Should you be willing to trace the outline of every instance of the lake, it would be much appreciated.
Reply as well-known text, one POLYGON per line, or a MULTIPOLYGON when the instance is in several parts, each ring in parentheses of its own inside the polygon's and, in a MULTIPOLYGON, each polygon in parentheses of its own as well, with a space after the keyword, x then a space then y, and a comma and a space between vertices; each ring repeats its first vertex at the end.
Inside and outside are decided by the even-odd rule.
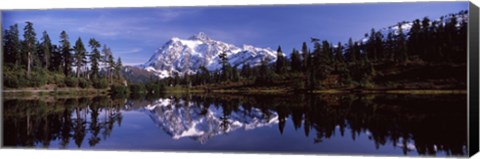
POLYGON ((20 148, 77 149, 113 150, 223 152, 330 154, 415 156, 419 155, 438 156, 467 156, 467 99, 465 94, 451 95, 367 94, 292 94, 270 95, 216 94, 186 94, 188 95, 134 96, 127 98, 114 98, 102 96, 96 97, 24 99, 3 99, 3 146, 20 148))

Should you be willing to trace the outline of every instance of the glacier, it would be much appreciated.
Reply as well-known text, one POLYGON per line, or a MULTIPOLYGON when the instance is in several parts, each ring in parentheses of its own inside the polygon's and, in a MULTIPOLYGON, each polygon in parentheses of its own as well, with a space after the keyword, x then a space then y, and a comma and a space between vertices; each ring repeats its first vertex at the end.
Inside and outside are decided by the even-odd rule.
POLYGON ((262 60, 266 61, 268 63, 272 63, 276 61, 277 52, 269 48, 260 48, 249 45, 244 45, 240 47, 220 41, 214 40, 208 37, 205 33, 201 32, 186 39, 182 39, 174 36, 155 52, 147 62, 141 65, 136 66, 150 72, 161 78, 173 77, 176 74, 182 77, 185 73, 194 74, 199 71, 199 67, 204 66, 210 71, 219 71, 221 68, 221 62, 219 56, 222 53, 226 53, 228 61, 232 67, 240 68, 246 64, 253 66, 260 65, 262 60))

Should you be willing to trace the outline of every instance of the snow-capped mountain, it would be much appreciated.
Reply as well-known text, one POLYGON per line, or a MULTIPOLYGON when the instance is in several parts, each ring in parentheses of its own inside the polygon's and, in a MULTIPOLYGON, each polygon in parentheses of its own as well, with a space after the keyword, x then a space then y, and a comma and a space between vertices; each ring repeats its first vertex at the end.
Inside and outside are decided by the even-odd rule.
POLYGON ((203 110, 200 106, 193 106, 193 102, 188 103, 183 100, 177 101, 177 102, 172 99, 164 98, 166 99, 160 99, 156 101, 151 105, 147 105, 144 109, 156 124, 174 139, 186 138, 190 138, 201 143, 206 143, 208 139, 215 136, 225 134, 239 129, 250 130, 266 126, 274 125, 278 123, 278 114, 271 110, 267 115, 257 108, 253 108, 248 111, 240 107, 238 111, 233 111, 225 117, 221 106, 217 107, 212 105, 207 109, 203 110))
POLYGON ((270 63, 276 61, 276 51, 269 48, 259 48, 248 45, 243 45, 241 48, 234 45, 219 41, 213 40, 204 33, 201 32, 187 39, 182 39, 175 37, 172 38, 156 51, 150 59, 149 61, 139 67, 153 73, 161 78, 170 77, 177 73, 182 76, 186 73, 193 74, 198 72, 200 66, 204 66, 210 71, 221 70, 221 64, 219 55, 224 52, 226 52, 229 63, 233 66, 239 68, 248 63, 250 66, 259 65, 263 59, 264 60, 270 63))

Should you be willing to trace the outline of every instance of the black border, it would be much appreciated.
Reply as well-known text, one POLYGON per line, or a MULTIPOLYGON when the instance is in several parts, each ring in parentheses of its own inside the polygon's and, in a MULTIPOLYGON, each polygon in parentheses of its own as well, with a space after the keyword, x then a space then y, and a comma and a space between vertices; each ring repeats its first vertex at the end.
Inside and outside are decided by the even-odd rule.
POLYGON ((468 141, 469 155, 472 156, 479 151, 479 89, 479 8, 474 4, 470 1, 469 10, 469 27, 468 25, 469 32, 468 39, 469 61, 469 107, 468 112, 469 120, 469 128, 468 141))

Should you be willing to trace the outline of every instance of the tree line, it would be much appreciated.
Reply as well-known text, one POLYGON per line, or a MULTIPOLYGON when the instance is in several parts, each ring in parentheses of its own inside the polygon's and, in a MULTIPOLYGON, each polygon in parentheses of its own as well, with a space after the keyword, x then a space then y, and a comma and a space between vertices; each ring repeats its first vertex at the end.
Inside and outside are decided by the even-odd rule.
POLYGON ((372 88, 376 86, 374 78, 378 77, 377 69, 386 69, 398 66, 408 66, 414 64, 423 66, 432 65, 465 65, 467 56, 467 10, 440 17, 439 20, 432 20, 427 17, 409 22, 402 22, 383 30, 371 29, 370 33, 366 33, 362 40, 354 41, 351 37, 346 44, 334 43, 316 38, 311 38, 312 49, 307 42, 303 42, 300 50, 292 49, 290 58, 286 56, 280 45, 277 50, 277 60, 273 63, 263 60, 259 65, 251 66, 247 64, 240 66, 231 66, 225 53, 220 53, 222 68, 217 71, 209 71, 203 65, 196 74, 176 74, 172 77, 159 80, 154 82, 163 86, 184 86, 227 85, 240 82, 242 86, 251 86, 288 85, 296 89, 300 89, 347 88, 372 88))
POLYGON ((105 43, 102 47, 100 42, 93 37, 88 40, 87 47, 79 36, 73 46, 66 31, 62 31, 59 36, 60 40, 58 44, 54 44, 46 31, 42 32, 40 40, 37 39, 37 34, 34 29, 32 22, 27 21, 23 31, 23 39, 20 38, 19 24, 14 24, 4 30, 2 47, 4 48, 3 61, 4 70, 3 75, 4 78, 3 83, 8 88, 35 87, 39 87, 51 84, 58 86, 56 87, 106 88, 112 83, 124 81, 121 72, 122 64, 120 56, 116 61, 111 50, 105 43))

